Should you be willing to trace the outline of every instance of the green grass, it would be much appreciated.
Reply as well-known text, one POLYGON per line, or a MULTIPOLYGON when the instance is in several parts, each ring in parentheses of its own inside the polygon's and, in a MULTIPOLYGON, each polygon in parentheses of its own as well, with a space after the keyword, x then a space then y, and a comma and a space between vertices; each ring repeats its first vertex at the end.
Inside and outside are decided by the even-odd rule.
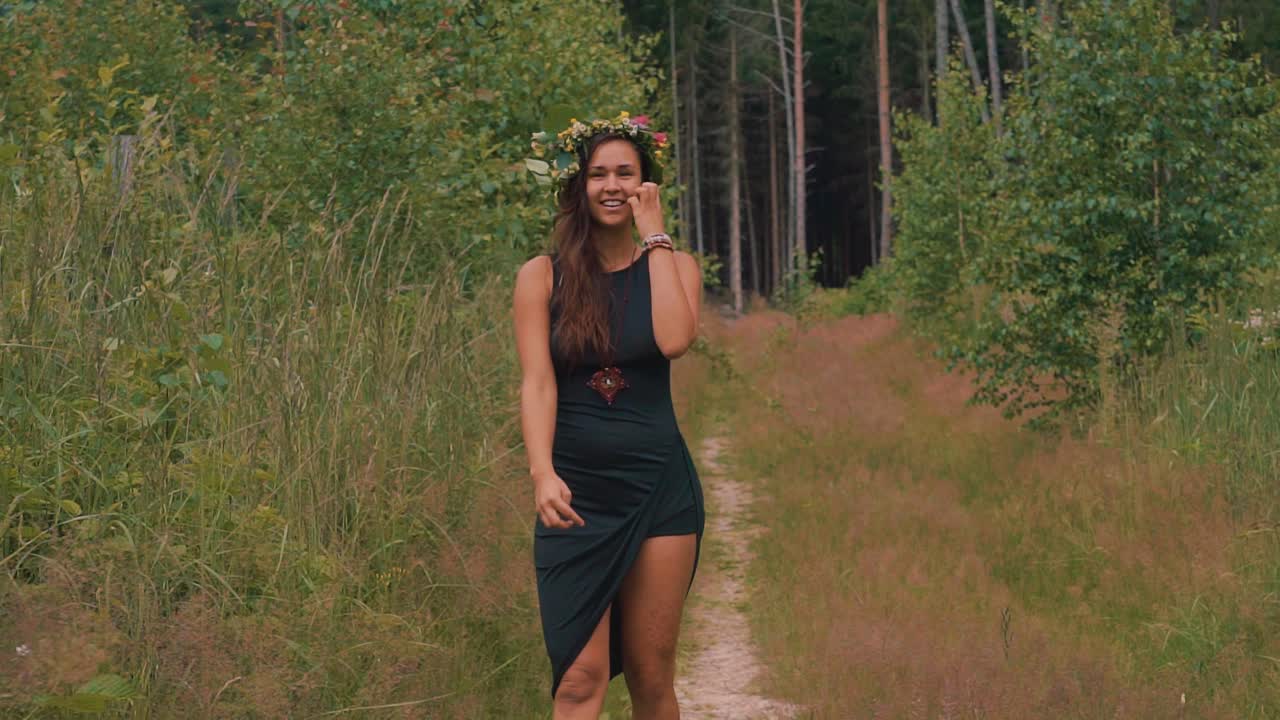
POLYGON ((365 238, 324 214, 288 229, 255 217, 232 223, 202 168, 151 145, 140 159, 130 198, 120 201, 105 169, 83 171, 51 162, 27 167, 29 196, 0 188, 0 618, 3 647, 26 646, 30 653, 7 665, 0 715, 57 717, 59 704, 106 701, 106 717, 166 717, 179 710, 240 717, 298 717, 346 709, 361 717, 398 717, 397 702, 433 717, 533 717, 546 713, 548 680, 532 591, 526 487, 521 479, 516 397, 518 371, 507 325, 508 284, 460 265, 422 279, 408 271, 413 253, 432 253, 431 239, 393 199, 366 211, 377 220, 365 238), (126 700, 72 696, 85 682, 102 675, 121 675, 126 700))
POLYGON ((1279 377, 1276 354, 1227 331, 1225 319, 1202 347, 1171 357, 1138 386, 1104 441, 1047 438, 1020 429, 990 409, 965 407, 962 394, 938 389, 968 383, 963 377, 944 378, 926 350, 903 336, 841 344, 841 331, 855 337, 856 318, 797 333, 752 372, 729 402, 738 465, 759 481, 760 516, 769 518, 769 535, 758 543, 749 611, 766 657, 773 658, 772 692, 813 708, 814 717, 916 717, 961 712, 977 717, 1113 717, 1120 707, 1141 717, 1266 718, 1279 712, 1280 544, 1274 520, 1279 377), (813 386, 841 376, 851 388, 813 386), (830 376, 823 371, 830 363, 844 369, 830 376))

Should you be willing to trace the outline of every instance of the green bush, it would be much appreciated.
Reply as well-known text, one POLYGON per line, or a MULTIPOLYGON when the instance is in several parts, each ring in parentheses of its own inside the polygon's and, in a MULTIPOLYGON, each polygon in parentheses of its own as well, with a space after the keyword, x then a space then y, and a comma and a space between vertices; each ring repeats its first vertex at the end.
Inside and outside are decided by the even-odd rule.
POLYGON ((287 717, 343 710, 374 717, 390 702, 433 717, 532 717, 545 710, 548 679, 538 631, 518 457, 517 368, 507 320, 514 263, 543 245, 551 216, 551 198, 523 170, 530 136, 553 106, 580 108, 583 114, 642 110, 657 88, 656 73, 641 62, 650 39, 620 41, 623 17, 617 3, 459 3, 288 5, 286 55, 274 52, 270 8, 246 3, 232 39, 195 26, 179 4, 90 0, 6 6, 0 17, 0 430, 0 636, 32 651, 5 667, 0 712, 47 716, 89 708, 109 714, 287 717), (125 134, 135 143, 127 174, 112 155, 125 134))
POLYGON ((1253 63, 1230 59, 1231 35, 1200 30, 1174 35, 1164 4, 1151 0, 1119 4, 1090 0, 1066 8, 1061 26, 1049 27, 1022 16, 1032 68, 1010 87, 1001 136, 973 124, 973 113, 947 104, 956 91, 943 84, 944 123, 940 129, 909 121, 901 146, 905 168, 899 182, 900 264, 911 303, 920 312, 950 317, 969 305, 972 330, 950 340, 949 356, 978 372, 978 399, 1002 406, 1010 415, 1049 405, 1055 412, 1097 405, 1110 378, 1163 351, 1172 329, 1213 302, 1234 297, 1246 286, 1246 271, 1269 258, 1264 242, 1279 185, 1271 159, 1277 135, 1277 88, 1253 63))
MULTIPOLYGON (((510 288, 506 276, 477 277, 465 293, 458 272, 445 266, 426 282, 408 282, 394 259, 359 261, 345 253, 355 224, 320 214, 293 248, 268 224, 231 232, 209 211, 198 179, 208 174, 187 154, 155 138, 142 143, 130 197, 122 201, 109 170, 78 171, 58 154, 26 161, 23 183, 0 192, 0 554, 0 637, 31 649, 28 659, 6 665, 0 714, 106 704, 123 712, 280 717, 398 701, 419 704, 442 717, 533 715, 545 704, 546 683, 527 559, 529 536, 513 449, 519 440, 512 422, 518 374, 506 319, 510 288), (128 696, 100 698, 98 673, 127 679, 128 696), (522 570, 530 582, 510 582, 522 570)), ((380 249, 411 221, 384 208, 361 239, 380 249)))

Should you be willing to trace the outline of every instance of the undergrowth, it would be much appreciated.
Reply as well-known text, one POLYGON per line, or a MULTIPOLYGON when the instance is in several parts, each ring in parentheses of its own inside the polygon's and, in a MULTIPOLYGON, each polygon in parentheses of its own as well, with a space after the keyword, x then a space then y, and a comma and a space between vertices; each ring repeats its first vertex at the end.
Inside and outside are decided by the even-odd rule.
POLYGON ((430 252, 408 209, 388 196, 358 223, 322 215, 302 225, 233 217, 216 166, 150 137, 123 189, 107 167, 77 166, 49 157, 29 164, 25 181, 0 188, 0 641, 0 715, 52 717, 90 710, 106 717, 308 717, 323 713, 378 717, 536 717, 546 712, 549 677, 538 631, 530 562, 526 488, 519 478, 515 353, 509 340, 507 283, 457 265, 418 283, 402 274, 411 252, 430 252), (358 261, 347 255, 352 244, 369 249, 358 261))

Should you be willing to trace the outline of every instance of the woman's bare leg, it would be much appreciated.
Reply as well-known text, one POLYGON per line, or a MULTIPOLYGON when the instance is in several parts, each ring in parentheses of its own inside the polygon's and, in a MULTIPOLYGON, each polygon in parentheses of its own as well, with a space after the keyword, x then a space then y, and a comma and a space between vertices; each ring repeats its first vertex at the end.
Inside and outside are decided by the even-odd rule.
POLYGON ((623 581, 618 600, 622 630, 623 667, 633 706, 633 720, 679 720, 679 710, 674 690, 675 661, 679 630, 685 598, 695 563, 696 534, 651 537, 643 543, 635 563, 623 581))
POLYGON ((596 720, 601 713, 606 694, 609 678, 609 625, 612 607, 605 611, 586 645, 562 678, 554 699, 553 720, 596 720))

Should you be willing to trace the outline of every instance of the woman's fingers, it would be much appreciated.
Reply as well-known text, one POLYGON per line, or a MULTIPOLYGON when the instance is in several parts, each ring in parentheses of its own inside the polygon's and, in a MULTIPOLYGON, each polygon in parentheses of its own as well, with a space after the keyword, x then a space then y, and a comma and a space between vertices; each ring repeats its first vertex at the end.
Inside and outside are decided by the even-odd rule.
POLYGON ((565 501, 553 499, 548 501, 538 512, 540 518, 545 526, 549 528, 562 529, 569 528, 575 525, 584 526, 585 522, 565 501))
POLYGON ((586 525, 582 519, 571 507, 568 502, 562 499, 555 499, 551 503, 556 512, 562 517, 567 519, 565 527, 575 524, 579 526, 586 525))
POLYGON ((548 528, 556 528, 560 527, 557 520, 552 518, 552 514, 544 510, 539 510, 539 516, 543 525, 548 528))

